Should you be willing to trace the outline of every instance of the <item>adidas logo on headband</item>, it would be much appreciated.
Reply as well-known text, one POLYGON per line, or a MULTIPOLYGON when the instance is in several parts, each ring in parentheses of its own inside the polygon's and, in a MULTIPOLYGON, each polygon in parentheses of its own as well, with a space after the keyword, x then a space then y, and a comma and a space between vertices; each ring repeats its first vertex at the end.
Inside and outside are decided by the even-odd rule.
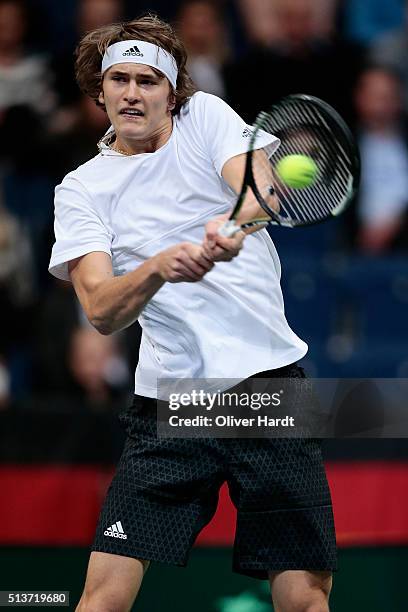
POLYGON ((138 56, 143 57, 144 54, 140 52, 137 46, 134 46, 122 53, 122 56, 138 56))

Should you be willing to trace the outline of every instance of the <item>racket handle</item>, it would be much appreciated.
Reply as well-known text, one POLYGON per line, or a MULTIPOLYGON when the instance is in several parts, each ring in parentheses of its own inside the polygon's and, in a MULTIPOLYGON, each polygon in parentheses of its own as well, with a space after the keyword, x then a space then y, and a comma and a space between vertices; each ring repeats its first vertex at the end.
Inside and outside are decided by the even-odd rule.
POLYGON ((234 220, 230 219, 225 222, 218 230, 218 234, 224 237, 231 237, 241 230, 240 226, 236 224, 234 220))

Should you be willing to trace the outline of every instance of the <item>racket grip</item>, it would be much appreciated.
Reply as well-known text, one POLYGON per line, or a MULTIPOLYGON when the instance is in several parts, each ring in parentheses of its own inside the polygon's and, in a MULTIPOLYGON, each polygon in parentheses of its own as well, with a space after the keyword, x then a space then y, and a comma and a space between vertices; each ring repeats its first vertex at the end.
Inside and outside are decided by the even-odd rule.
POLYGON ((234 220, 230 219, 225 222, 218 230, 218 234, 224 237, 231 237, 241 230, 240 226, 236 224, 234 220))

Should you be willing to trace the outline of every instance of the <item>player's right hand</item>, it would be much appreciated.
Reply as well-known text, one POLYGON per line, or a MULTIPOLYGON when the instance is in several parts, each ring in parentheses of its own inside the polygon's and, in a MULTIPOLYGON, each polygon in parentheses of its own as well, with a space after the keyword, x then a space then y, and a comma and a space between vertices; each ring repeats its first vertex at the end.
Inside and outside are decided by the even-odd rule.
POLYGON ((163 251, 155 256, 159 274, 165 281, 173 283, 182 282, 195 282, 201 280, 205 274, 214 267, 214 262, 207 258, 205 254, 202 246, 193 244, 188 242, 184 242, 163 251))

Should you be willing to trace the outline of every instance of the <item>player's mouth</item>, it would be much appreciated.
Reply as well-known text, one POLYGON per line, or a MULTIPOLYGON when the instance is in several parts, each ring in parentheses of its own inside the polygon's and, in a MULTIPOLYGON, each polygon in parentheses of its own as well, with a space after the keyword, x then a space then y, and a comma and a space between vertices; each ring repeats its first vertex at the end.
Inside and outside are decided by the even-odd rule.
POLYGON ((144 113, 141 110, 132 108, 124 108, 118 113, 127 119, 134 120, 141 119, 139 118, 144 117, 144 113))

